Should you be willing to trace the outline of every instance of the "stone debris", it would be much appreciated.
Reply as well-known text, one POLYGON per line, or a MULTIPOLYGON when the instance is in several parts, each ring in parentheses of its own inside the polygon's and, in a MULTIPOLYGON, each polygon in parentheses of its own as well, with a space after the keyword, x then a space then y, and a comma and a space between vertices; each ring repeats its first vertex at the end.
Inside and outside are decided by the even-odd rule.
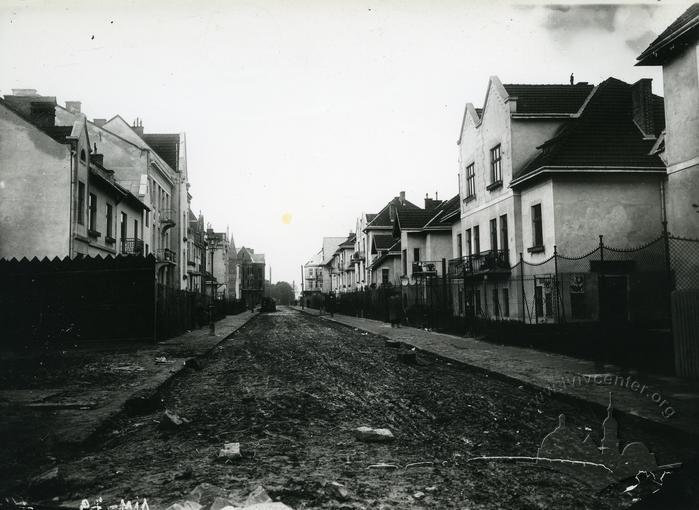
POLYGON ((242 456, 240 448, 240 443, 236 443, 224 443, 223 448, 219 451, 218 455, 218 459, 231 460, 240 459, 242 456))
POLYGON ((382 463, 378 463, 378 464, 369 465, 367 469, 398 469, 398 466, 393 464, 382 463))
POLYGON ((174 360, 168 360, 165 356, 155 357, 155 363, 158 364, 174 364, 174 360))
POLYGON ((190 420, 181 417, 175 413, 171 411, 166 409, 161 418, 160 424, 160 428, 165 429, 175 429, 187 424, 190 423, 190 420))
POLYGON ((417 500, 423 499, 425 497, 425 493, 421 491, 418 491, 413 494, 413 498, 417 500))
POLYGON ((202 505, 196 502, 187 500, 183 502, 173 504, 165 510, 200 510, 204 507, 202 505))
POLYGON ((427 492, 433 492, 437 490, 437 487, 435 486, 429 486, 431 487, 426 487, 424 490, 427 492))
POLYGON ((339 501, 346 501, 349 497, 349 492, 347 488, 343 485, 336 481, 332 481, 332 482, 325 484, 324 487, 326 495, 339 501))
POLYGON ((258 486, 249 494, 244 503, 244 507, 248 507, 256 504, 272 502, 271 498, 263 486, 258 486))
POLYGON ((424 461, 422 462, 418 462, 410 463, 405 466, 405 469, 417 468, 424 467, 429 467, 433 466, 433 462, 429 461, 424 461))
POLYGON ((357 439, 366 442, 389 442, 394 439, 394 435, 389 429, 381 428, 373 428, 364 426, 354 429, 354 434, 357 439))

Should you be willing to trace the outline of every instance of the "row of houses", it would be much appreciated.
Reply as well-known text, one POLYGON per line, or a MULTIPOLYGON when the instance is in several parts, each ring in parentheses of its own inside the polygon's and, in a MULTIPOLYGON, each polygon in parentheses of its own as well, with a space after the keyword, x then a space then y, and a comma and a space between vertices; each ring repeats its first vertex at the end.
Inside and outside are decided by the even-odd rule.
POLYGON ((169 288, 207 295, 220 300, 259 302, 264 288, 264 256, 245 246, 237 250, 231 233, 217 231, 205 224, 204 215, 192 213, 190 185, 188 178, 186 137, 184 133, 146 133, 141 119, 129 124, 121 117, 87 119, 80 101, 68 101, 60 106, 54 96, 39 95, 35 89, 15 89, 0 99, 0 260, 25 259, 134 256, 155 258, 157 283, 169 288))
MULTIPOLYGON (((699 137, 698 8, 696 3, 639 55, 637 66, 663 65, 664 98, 652 93, 650 78, 630 83, 611 77, 596 85, 584 82, 564 84, 509 84, 492 75, 487 84, 482 108, 466 103, 457 141, 459 167, 455 194, 444 201, 426 195, 423 204, 414 204, 401 192, 376 213, 362 213, 348 236, 323 238, 322 249, 304 264, 304 296, 325 293, 345 294, 372 288, 423 286, 426 290, 431 282, 449 282, 452 313, 463 316, 469 310, 483 316, 502 318, 535 316, 537 322, 554 322, 561 316, 552 312, 558 305, 568 311, 568 318, 583 320, 599 317, 604 308, 621 320, 646 315, 653 307, 652 276, 638 277, 638 272, 661 274, 680 266, 688 277, 672 280, 672 289, 696 287, 699 280, 699 243, 683 245, 683 252, 670 253, 668 238, 690 242, 699 238, 699 137), (657 245, 659 256, 645 262, 638 259, 657 245), (645 297, 631 296, 642 285, 646 285, 645 297), (584 276, 589 273, 606 275, 603 281, 584 276), (603 285, 605 303, 599 303, 603 285), (551 285, 555 273, 556 289, 551 285)), ((410 298, 420 303, 420 291, 410 298)), ((403 291, 404 304, 411 304, 403 291)))

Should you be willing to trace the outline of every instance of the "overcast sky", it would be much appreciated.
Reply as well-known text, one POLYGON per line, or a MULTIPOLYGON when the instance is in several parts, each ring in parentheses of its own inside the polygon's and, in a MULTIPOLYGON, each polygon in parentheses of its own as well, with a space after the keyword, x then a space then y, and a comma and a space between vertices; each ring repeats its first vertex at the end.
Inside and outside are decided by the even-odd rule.
POLYGON ((11 93, 11 88, 34 88, 63 102, 78 99, 89 118, 121 115, 128 121, 141 117, 146 132, 186 132, 193 212, 201 211, 217 231, 229 226, 237 247, 246 245, 266 254, 274 280, 300 281, 300 265, 320 249, 322 237, 347 235, 361 212, 376 212, 403 189, 408 199, 421 206, 425 193, 447 199, 457 193, 457 141, 464 104, 482 105, 489 75, 498 75, 504 83, 566 83, 572 71, 578 81, 597 83, 611 75, 629 82, 651 76, 655 92, 663 94, 660 69, 632 67, 647 43, 690 5, 685 2, 614 6, 524 6, 495 1, 273 1, 149 1, 101 2, 0 0, 0 94, 11 93))

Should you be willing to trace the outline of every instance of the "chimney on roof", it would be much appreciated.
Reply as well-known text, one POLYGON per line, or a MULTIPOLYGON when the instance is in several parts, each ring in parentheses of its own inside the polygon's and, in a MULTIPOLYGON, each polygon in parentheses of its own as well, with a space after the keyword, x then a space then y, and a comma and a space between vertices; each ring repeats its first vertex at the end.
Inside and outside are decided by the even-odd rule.
POLYGON ((404 205, 406 200, 405 195, 405 191, 401 191, 399 195, 399 197, 401 205, 404 205))
POLYGON ((435 198, 436 199, 430 199, 427 193, 424 200, 424 208, 425 210, 429 210, 433 209, 438 206, 440 202, 435 198))
POLYGON ((37 101, 32 101, 30 105, 30 114, 31 122, 38 127, 55 127, 55 102, 37 101))
POLYGON ((101 118, 95 118, 94 120, 93 118, 93 122, 96 126, 100 127, 104 126, 105 123, 106 125, 107 119, 101 118))
POLYGON ((81 113, 81 102, 79 101, 65 101, 65 106, 67 110, 73 113, 81 113))
POLYGON ((132 126, 132 128, 139 136, 143 136, 144 132, 143 128, 142 119, 138 118, 137 118, 132 126))
POLYGON ((38 96, 37 89, 17 89, 13 88, 12 91, 12 95, 17 96, 38 96))
POLYGON ((646 78, 639 80, 632 85, 632 106, 633 120, 645 136, 655 136, 655 131, 653 111, 652 84, 652 79, 646 78))
POLYGON ((570 85, 574 85, 575 81, 574 80, 574 75, 575 74, 571 73, 570 78, 570 85))

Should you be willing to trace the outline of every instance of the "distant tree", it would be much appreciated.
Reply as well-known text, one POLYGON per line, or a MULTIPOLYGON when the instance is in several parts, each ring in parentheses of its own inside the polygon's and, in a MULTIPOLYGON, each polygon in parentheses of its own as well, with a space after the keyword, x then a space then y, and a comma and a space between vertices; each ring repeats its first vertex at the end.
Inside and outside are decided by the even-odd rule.
POLYGON ((294 300, 294 292, 291 285, 287 282, 281 281, 274 284, 271 289, 271 294, 272 298, 276 300, 277 303, 283 305, 287 305, 291 304, 294 300))

